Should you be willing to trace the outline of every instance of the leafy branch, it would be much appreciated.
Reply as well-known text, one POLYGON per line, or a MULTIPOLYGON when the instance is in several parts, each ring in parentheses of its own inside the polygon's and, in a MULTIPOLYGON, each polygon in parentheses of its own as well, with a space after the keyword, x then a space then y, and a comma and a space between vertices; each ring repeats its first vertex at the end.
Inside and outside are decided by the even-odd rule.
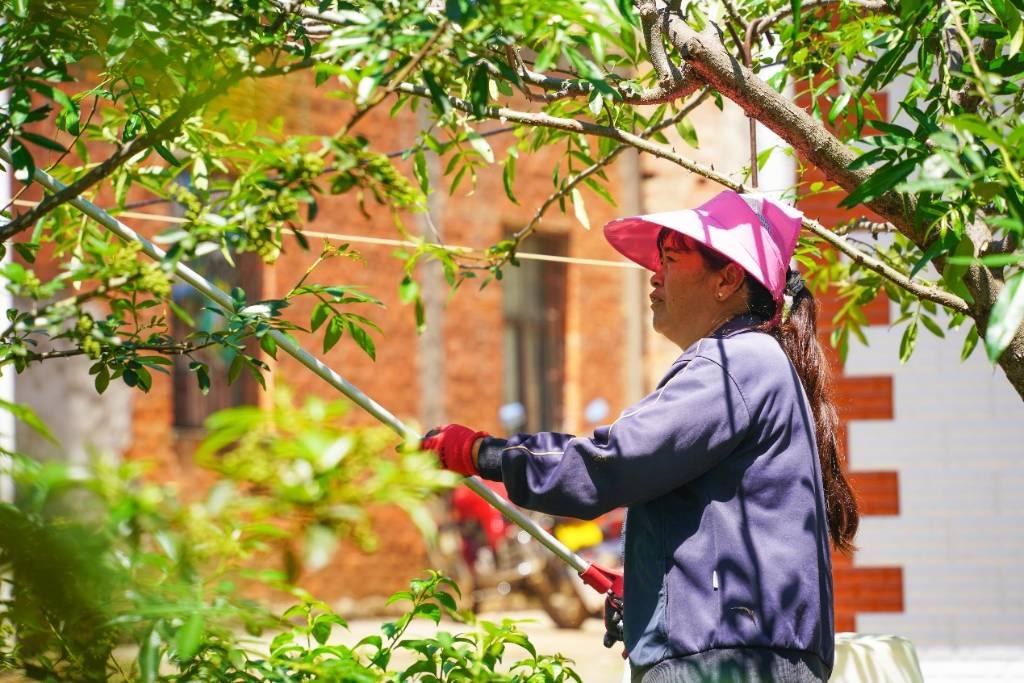
MULTIPOLYGON (((556 117, 542 113, 528 113, 501 107, 489 107, 482 110, 459 98, 452 96, 444 96, 451 107, 479 116, 513 122, 528 126, 538 126, 608 138, 669 161, 689 171, 713 181, 724 187, 740 192, 746 191, 745 186, 708 167, 682 156, 671 147, 655 143, 639 135, 610 126, 604 126, 579 120, 556 117)), ((845 239, 814 220, 804 217, 803 226, 851 258, 918 296, 932 301, 958 312, 968 312, 968 305, 960 297, 938 288, 928 286, 915 281, 872 256, 853 246, 845 239)), ((402 84, 398 90, 407 94, 433 99, 435 95, 427 88, 411 84, 402 84)))

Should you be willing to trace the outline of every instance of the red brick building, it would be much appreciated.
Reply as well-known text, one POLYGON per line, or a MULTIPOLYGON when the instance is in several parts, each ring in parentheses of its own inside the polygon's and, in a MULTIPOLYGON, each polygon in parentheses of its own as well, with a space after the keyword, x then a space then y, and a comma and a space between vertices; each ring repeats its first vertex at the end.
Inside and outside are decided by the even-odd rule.
MULTIPOLYGON (((590 430, 586 407, 608 406, 597 422, 610 419, 650 390, 678 351, 649 331, 646 274, 633 268, 527 260, 482 290, 470 280, 451 299, 440 272, 428 265, 418 270, 427 310, 427 330, 417 336, 412 309, 398 300, 403 263, 392 255, 394 247, 354 243, 364 262, 335 259, 317 270, 318 282, 356 285, 384 301, 387 307, 369 314, 384 332, 376 336, 377 360, 373 363, 353 344, 342 341, 323 360, 403 420, 427 426, 453 420, 502 434, 500 407, 522 403, 524 429, 590 430)), ((617 209, 583 189, 592 230, 584 230, 572 215, 552 209, 523 251, 598 260, 621 261, 603 239, 599 226, 616 216, 696 204, 718 191, 710 183, 658 162, 625 154, 609 172, 617 209)), ((551 190, 552 153, 522 155, 517 174, 518 205, 506 199, 499 166, 483 170, 472 193, 465 184, 451 197, 440 191, 430 197, 430 214, 403 216, 406 227, 447 243, 484 249, 525 225, 551 190)), ((203 398, 184 383, 157 374, 149 394, 133 393, 128 456, 157 459, 168 476, 187 482, 199 475, 189 459, 204 414, 233 403, 264 401, 263 394, 244 385, 203 398)), ((374 512, 380 531, 380 550, 371 557, 346 547, 329 567, 302 578, 307 586, 326 600, 385 595, 400 588, 427 564, 422 544, 412 525, 396 510, 382 509, 374 512)), ((286 133, 332 134, 344 119, 344 107, 299 78, 276 82, 273 89, 241 91, 232 96, 262 121, 284 116, 286 133)), ((859 568, 851 558, 836 558, 838 629, 855 630, 857 612, 902 610, 902 576, 899 568, 859 568)), ((279 297, 297 282, 318 254, 290 241, 275 266, 244 259, 239 270, 224 274, 246 288, 250 301, 279 297)), ((388 208, 369 206, 369 218, 362 215, 351 196, 324 198, 317 219, 306 228, 313 233, 395 239, 398 235, 388 208)), ((889 377, 837 381, 844 420, 892 418, 889 377)), ((410 148, 422 122, 409 112, 391 120, 381 108, 360 122, 360 129, 380 152, 410 148)), ((899 514, 895 473, 853 472, 864 514, 899 514)), ((276 376, 302 394, 332 395, 333 390, 284 354, 272 365, 276 376)), ((709 137, 694 156, 711 158, 721 170, 746 154, 726 136, 709 137)), ((697 114, 698 131, 741 129, 744 122, 706 108, 697 114)), ((841 218, 818 200, 805 200, 803 208, 826 221, 841 218)), ((497 159, 503 159, 507 137, 490 137, 497 159)), ((307 320, 311 311, 300 304, 289 310, 297 321, 307 320)), ((160 224, 129 218, 138 229, 156 231, 160 224)), ((887 307, 871 309, 879 323, 886 319, 887 307)), ((319 338, 307 338, 306 348, 319 349, 319 338)))

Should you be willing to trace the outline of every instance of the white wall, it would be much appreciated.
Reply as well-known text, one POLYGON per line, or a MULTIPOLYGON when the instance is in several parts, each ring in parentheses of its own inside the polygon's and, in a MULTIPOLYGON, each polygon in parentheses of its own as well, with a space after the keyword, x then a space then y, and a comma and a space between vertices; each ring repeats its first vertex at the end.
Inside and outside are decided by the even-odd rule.
POLYGON ((898 348, 901 330, 876 327, 867 332, 871 347, 851 346, 846 372, 849 376, 885 374, 893 376, 895 420, 850 423, 850 467, 855 470, 898 470, 901 514, 893 517, 864 517, 861 522, 856 563, 863 566, 895 565, 904 568, 904 614, 864 614, 858 617, 858 631, 894 633, 911 638, 919 646, 970 647, 1004 645, 1024 646, 1024 403, 980 349, 963 365, 959 358, 964 331, 939 340, 922 329, 916 352, 904 367, 898 363, 898 348))

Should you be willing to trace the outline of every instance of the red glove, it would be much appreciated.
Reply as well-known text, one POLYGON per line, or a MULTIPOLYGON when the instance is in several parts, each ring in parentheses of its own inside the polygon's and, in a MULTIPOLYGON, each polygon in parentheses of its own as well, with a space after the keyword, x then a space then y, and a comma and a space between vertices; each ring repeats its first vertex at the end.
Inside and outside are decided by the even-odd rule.
POLYGON ((473 446, 477 439, 490 436, 487 432, 479 431, 475 432, 467 427, 457 424, 449 424, 431 430, 426 434, 421 443, 421 449, 437 452, 442 467, 466 476, 471 476, 479 473, 473 461, 472 454, 473 446))

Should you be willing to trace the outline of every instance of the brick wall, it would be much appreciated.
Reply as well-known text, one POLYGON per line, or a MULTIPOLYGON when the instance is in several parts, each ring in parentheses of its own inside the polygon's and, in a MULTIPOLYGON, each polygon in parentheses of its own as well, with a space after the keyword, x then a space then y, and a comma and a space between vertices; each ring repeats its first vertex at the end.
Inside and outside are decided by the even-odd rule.
MULTIPOLYGON (((391 255, 395 248, 354 244, 363 260, 334 259, 318 268, 315 282, 355 285, 381 299, 386 307, 364 312, 383 329, 376 335, 377 361, 373 362, 353 344, 344 339, 326 355, 319 352, 322 334, 300 340, 343 376, 407 423, 419 424, 425 396, 442 389, 445 419, 500 433, 498 411, 502 398, 502 283, 494 282, 482 290, 470 280, 447 303, 440 319, 428 320, 428 325, 442 325, 443 388, 420 385, 417 369, 420 350, 411 307, 399 303, 397 292, 403 264, 391 255)), ((567 427, 580 427, 582 407, 595 398, 605 398, 613 415, 625 408, 623 380, 602 370, 608 365, 623 365, 616 356, 624 348, 622 270, 569 265, 567 273, 566 310, 566 379, 563 398, 567 427)), ((434 198, 441 211, 434 218, 447 243, 484 248, 528 222, 535 209, 551 191, 551 169, 556 157, 550 153, 525 156, 517 167, 517 206, 504 196, 500 167, 482 170, 471 194, 465 181, 455 196, 434 198)), ((372 511, 380 541, 378 552, 368 554, 346 544, 326 568, 302 577, 302 583, 324 599, 338 601, 386 595, 401 588, 427 565, 425 549, 417 531, 399 510, 383 506, 372 511)), ((240 106, 251 107, 264 122, 283 115, 286 133, 332 134, 348 115, 343 105, 324 96, 299 77, 259 90, 248 84, 232 95, 240 106)), ((189 481, 201 476, 188 457, 197 435, 173 431, 171 382, 159 378, 150 393, 135 400, 131 457, 156 456, 163 464, 163 476, 189 481)), ((317 219, 305 227, 312 231, 398 238, 389 208, 367 203, 368 216, 361 215, 352 196, 324 198, 317 219)), ((263 292, 250 292, 250 299, 279 297, 300 278, 318 254, 319 240, 313 239, 308 253, 287 237, 282 257, 263 274, 263 292)), ((358 128, 378 151, 396 151, 412 145, 418 126, 413 114, 391 119, 383 108, 364 118, 358 128)), ((554 208, 539 229, 567 234, 569 255, 591 258, 616 258, 597 228, 589 232, 554 208)), ((273 365, 276 381, 286 382, 299 394, 331 396, 334 391, 288 356, 282 353, 273 365)), ((585 189, 584 196, 592 225, 599 226, 614 217, 614 209, 585 189)), ((307 324, 312 304, 300 302, 287 310, 290 320, 307 324)), ((507 140, 499 136, 490 139, 498 158, 503 158, 507 140)), ((373 420, 357 409, 350 416, 359 423, 373 420)), ((415 230, 416 216, 402 216, 405 227, 415 230)))

